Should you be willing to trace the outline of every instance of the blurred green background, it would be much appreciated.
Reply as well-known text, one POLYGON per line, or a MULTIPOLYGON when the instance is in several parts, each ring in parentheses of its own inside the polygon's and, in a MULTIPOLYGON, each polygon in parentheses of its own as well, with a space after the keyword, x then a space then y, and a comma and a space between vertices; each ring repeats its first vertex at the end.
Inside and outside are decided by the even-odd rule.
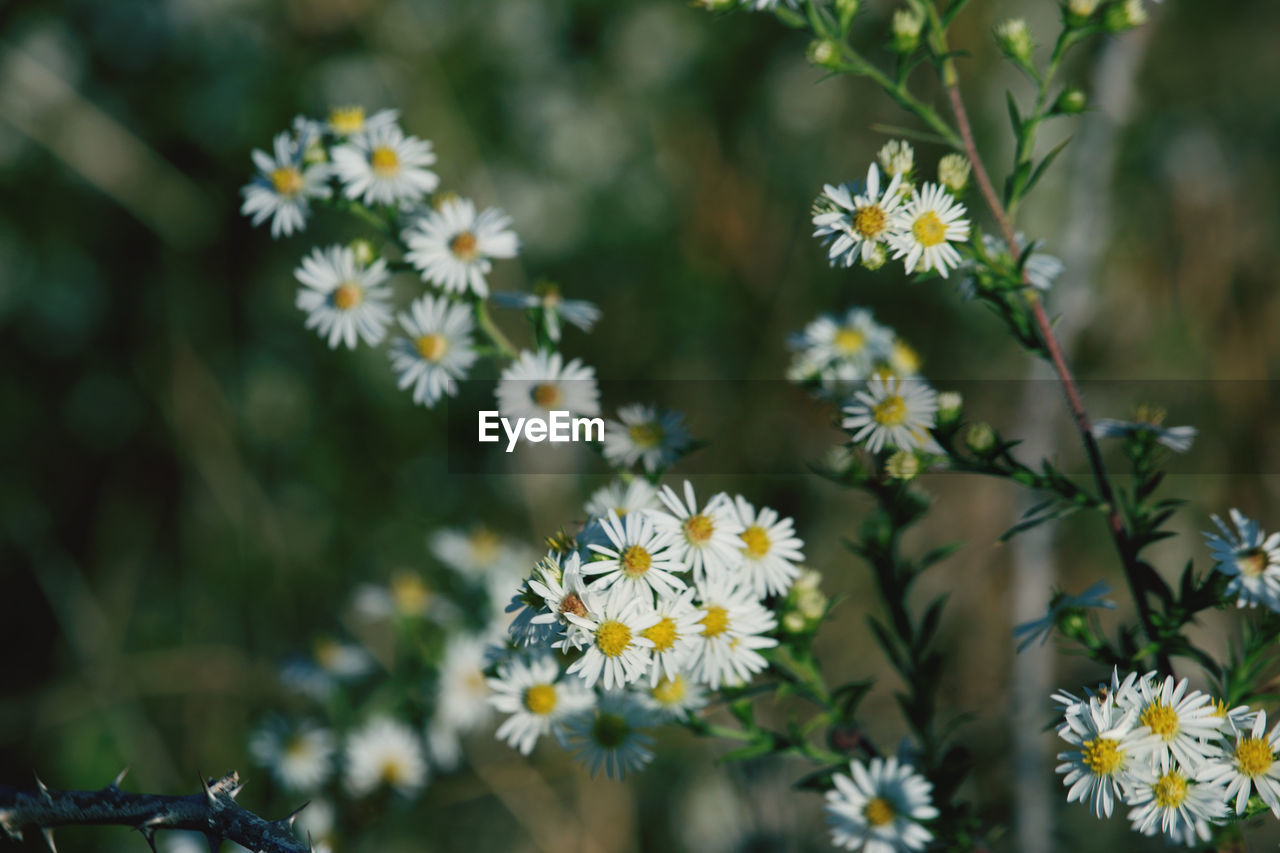
MULTIPOLYGON (((871 86, 822 76, 804 63, 805 40, 762 15, 713 16, 678 0, 11 0, 0 7, 0 550, 0 782, 26 784, 35 769, 55 787, 98 787, 128 764, 134 788, 186 793, 198 774, 237 768, 251 780, 246 804, 275 813, 291 807, 247 761, 247 730, 282 700, 273 680, 278 661, 333 628, 353 586, 406 566, 432 573, 424 536, 438 526, 483 523, 533 543, 574 517, 596 480, 560 475, 449 473, 442 418, 396 391, 382 352, 330 352, 300 321, 291 269, 311 244, 351 233, 349 222, 321 214, 303 236, 276 243, 237 214, 250 156, 298 113, 324 114, 333 103, 399 107, 406 131, 434 140, 444 186, 511 212, 526 249, 495 272, 496 287, 513 288, 544 274, 605 310, 596 334, 569 333, 564 347, 610 379, 778 379, 787 361, 784 337, 820 311, 867 304, 924 353, 926 375, 955 380, 1042 378, 991 318, 942 283, 909 287, 898 272, 831 271, 810 232, 808 207, 824 182, 857 179, 885 138, 869 126, 906 122, 871 86)), ((1043 145, 1075 132, 1075 143, 1026 208, 1023 225, 1072 269, 1054 302, 1084 378, 1201 380, 1195 404, 1170 414, 1204 430, 1196 453, 1170 487, 1191 501, 1180 538, 1162 548, 1168 572, 1204 554, 1195 531, 1233 504, 1276 527, 1280 461, 1267 385, 1277 368, 1280 104, 1280 5, 1262 0, 1217 4, 1168 1, 1144 31, 1091 46, 1067 74, 1099 104, 1074 127, 1051 127, 1043 145)), ((961 735, 979 760, 971 794, 995 822, 1022 826, 996 847, 1035 852, 1088 842, 1139 850, 1121 820, 1102 826, 1064 803, 1052 771, 1047 690, 1018 698, 1028 683, 1073 688, 1103 673, 1046 649, 1016 663, 1008 630, 1046 603, 1055 576, 1076 592, 1101 577, 1123 586, 1097 519, 1074 519, 1050 542, 994 547, 1022 499, 999 484, 934 475, 937 510, 915 542, 969 541, 925 586, 953 592, 944 630, 954 657, 943 688, 948 713, 975 714, 961 735)), ((650 771, 625 784, 593 782, 558 749, 540 750, 532 763, 483 735, 469 746, 474 769, 434 780, 419 804, 397 809, 342 846, 354 850, 825 850, 818 797, 789 791, 800 765, 716 766, 715 747, 673 733, 650 771)), ((832 680, 879 674, 862 614, 872 604, 861 566, 839 544, 862 508, 795 462, 830 439, 829 414, 816 405, 798 412, 795 436, 756 431, 751 395, 725 391, 716 404, 743 426, 741 473, 708 480, 793 515, 829 591, 851 595, 820 639, 832 680)), ((1028 93, 991 45, 989 27, 1007 14, 1025 14, 1041 43, 1052 38, 1054 3, 975 0, 954 39, 972 47, 963 85, 994 172, 1009 160, 1003 92, 1028 93)), ((1076 451, 1053 393, 1017 393, 982 414, 1011 435, 1033 428, 1066 458, 1076 451)), ((902 734, 887 678, 867 705, 869 729, 890 744, 902 734)), ((64 850, 143 848, 121 829, 62 832, 64 850)), ((893 4, 869 0, 859 28, 871 40, 884 33, 893 4)), ((1205 625, 1206 642, 1221 645, 1235 615, 1205 625)), ((917 147, 926 176, 942 151, 917 147)))

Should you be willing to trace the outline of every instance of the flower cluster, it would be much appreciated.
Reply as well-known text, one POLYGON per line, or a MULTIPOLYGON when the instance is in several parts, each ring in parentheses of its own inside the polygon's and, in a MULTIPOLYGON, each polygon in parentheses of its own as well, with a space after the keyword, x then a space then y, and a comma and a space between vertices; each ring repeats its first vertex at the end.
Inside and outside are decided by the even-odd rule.
POLYGON ((679 490, 634 479, 598 491, 586 505, 591 517, 573 539, 559 538, 510 601, 510 642, 493 653, 501 657, 490 680, 495 708, 507 715, 497 735, 525 754, 546 734, 573 750, 590 768, 616 777, 641 768, 652 758, 648 728, 666 721, 683 721, 706 704, 708 691, 743 685, 769 664, 762 652, 777 646, 775 606, 781 608, 801 570, 803 542, 796 536, 792 519, 723 492, 701 502, 688 480, 679 490))
POLYGON ((1237 606, 1255 608, 1261 606, 1273 612, 1280 612, 1280 533, 1267 534, 1257 523, 1234 508, 1229 512, 1234 531, 1216 515, 1211 517, 1218 532, 1204 532, 1217 571, 1231 578, 1224 594, 1237 596, 1237 606))
POLYGON ((1146 835, 1161 833, 1170 841, 1190 846, 1209 840, 1213 826, 1251 812, 1251 793, 1280 817, 1280 765, 1277 761, 1280 727, 1266 731, 1266 713, 1243 706, 1230 707, 1170 676, 1130 673, 1122 678, 1117 670, 1109 683, 1078 697, 1064 692, 1052 697, 1063 707, 1063 721, 1056 733, 1073 748, 1058 755, 1068 800, 1088 803, 1097 818, 1110 817, 1118 800, 1131 807, 1128 816, 1134 830, 1146 835))

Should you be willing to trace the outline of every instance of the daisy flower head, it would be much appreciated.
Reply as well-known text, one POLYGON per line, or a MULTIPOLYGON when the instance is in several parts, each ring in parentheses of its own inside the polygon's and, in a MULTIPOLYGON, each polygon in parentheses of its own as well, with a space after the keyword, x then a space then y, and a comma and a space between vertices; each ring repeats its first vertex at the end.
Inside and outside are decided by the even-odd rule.
POLYGON ((489 686, 483 673, 489 662, 488 655, 492 637, 463 635, 453 637, 446 644, 440 664, 435 689, 435 710, 426 732, 428 750, 436 765, 445 770, 455 768, 461 757, 461 736, 487 724, 492 715, 489 686))
POLYGON ((492 271, 492 260, 516 257, 520 241, 510 228, 511 218, 494 207, 477 213, 474 203, 467 199, 449 198, 413 222, 402 234, 409 249, 405 257, 418 271, 424 281, 429 281, 449 292, 462 294, 470 291, 481 297, 489 295, 485 276, 492 271))
POLYGON ((595 695, 576 679, 561 679, 559 665, 551 654, 540 654, 530 658, 516 656, 498 666, 496 678, 487 679, 493 693, 489 701, 498 712, 509 715, 498 727, 495 735, 525 755, 529 755, 539 738, 550 734, 563 744, 566 724, 569 718, 592 707, 595 702, 595 695))
POLYGON ((374 717, 349 736, 344 752, 345 785, 349 793, 357 797, 368 795, 384 785, 406 796, 413 796, 427 781, 428 771, 419 738, 410 728, 395 720, 385 717, 374 717))
POLYGON ((1231 577, 1225 593, 1237 596, 1238 607, 1256 607, 1260 605, 1280 612, 1280 533, 1266 534, 1258 523, 1233 508, 1229 513, 1234 532, 1216 515, 1210 516, 1219 533, 1205 532, 1208 547, 1215 562, 1215 569, 1231 577))
POLYGON ((1251 792, 1256 793, 1271 810, 1276 817, 1280 819, 1280 762, 1276 759, 1280 750, 1280 723, 1267 733, 1265 711, 1259 711, 1250 730, 1238 730, 1234 747, 1227 743, 1219 754, 1211 758, 1201 767, 1198 777, 1209 784, 1226 784, 1224 799, 1229 803, 1233 799, 1237 816, 1246 812, 1251 792))
POLYGON ((904 178, 914 169, 914 148, 905 140, 900 139, 887 141, 877 153, 877 159, 882 169, 890 176, 904 178))
POLYGON ((1215 747, 1207 743, 1219 734, 1222 725, 1212 699, 1208 694, 1188 689, 1188 680, 1175 681, 1174 676, 1168 676, 1161 682, 1154 678, 1140 678, 1135 685, 1139 700, 1138 731, 1151 736, 1144 739, 1154 763, 1164 772, 1175 762, 1187 768, 1196 768, 1215 747))
POLYGON ((640 770, 652 761, 652 737, 645 730, 653 721, 651 714, 632 696, 625 692, 615 692, 602 695, 595 710, 573 716, 568 723, 568 746, 595 777, 603 766, 608 777, 618 779, 640 770))
POLYGON ((1013 637, 1019 641, 1016 651, 1021 652, 1038 640, 1042 645, 1058 626, 1061 620, 1083 616, 1088 609, 1115 609, 1117 605, 1106 597, 1113 591, 1106 581, 1099 581, 1079 595, 1071 595, 1061 590, 1055 593, 1051 598, 1046 615, 1038 619, 1019 624, 1013 630, 1013 637))
POLYGON ((395 617, 414 618, 426 617, 438 601, 419 573, 407 571, 397 571, 386 584, 363 584, 357 590, 354 597, 354 610, 366 619, 379 620, 395 617))
POLYGON ((583 574, 580 555, 576 552, 568 555, 561 566, 554 560, 544 560, 527 582, 529 590, 543 600, 545 610, 532 618, 533 624, 568 625, 570 615, 586 619, 595 606, 595 592, 587 587, 583 574))
POLYGON ((302 285, 296 297, 296 307, 307 313, 306 328, 315 329, 321 337, 327 338, 329 347, 334 349, 341 343, 351 349, 356 348, 358 339, 371 346, 381 342, 392 320, 390 300, 391 289, 383 283, 390 277, 384 260, 378 259, 368 266, 361 264, 350 247, 335 245, 325 249, 314 248, 295 271, 295 276, 302 285))
POLYGON ((708 704, 706 689, 681 671, 671 676, 662 676, 651 686, 637 690, 637 695, 642 705, 649 710, 657 722, 675 722, 685 720, 708 704))
POLYGON ((1128 421, 1104 418, 1093 421, 1092 432, 1096 438, 1118 438, 1125 439, 1135 435, 1151 434, 1157 443, 1177 453, 1184 453, 1190 450, 1198 433, 1197 427, 1189 426, 1163 427, 1158 425, 1140 421, 1128 421))
POLYGON ((457 381, 464 377, 478 357, 473 345, 472 333, 474 322, 470 306, 427 294, 413 302, 408 313, 400 313, 398 320, 406 336, 392 339, 389 353, 393 368, 398 375, 398 386, 401 390, 413 387, 413 402, 431 407, 443 397, 456 395, 458 388, 457 381))
POLYGON ((614 468, 631 468, 640 463, 646 472, 653 474, 670 466, 682 457, 691 443, 691 438, 679 412, 658 409, 655 405, 631 404, 618 407, 618 420, 606 420, 603 443, 603 455, 614 468))
POLYGON ((743 557, 742 568, 746 575, 746 581, 758 598, 785 593, 800 573, 799 564, 803 562, 803 542, 795 535, 793 519, 781 518, 775 510, 764 506, 758 510, 742 496, 736 496, 733 504, 743 530, 739 535, 743 557))
POLYGON ((584 507, 586 513, 593 517, 601 518, 607 516, 611 510, 620 517, 632 512, 655 509, 660 506, 657 494, 657 489, 646 480, 639 478, 633 478, 628 481, 616 480, 594 491, 584 507))
POLYGON ((1130 780, 1127 804, 1136 806, 1127 814, 1134 830, 1149 836, 1161 831, 1170 842, 1190 846, 1210 840, 1211 824, 1219 822, 1227 816, 1224 788, 1220 785, 1196 781, 1195 776, 1176 763, 1166 768, 1152 767, 1135 769, 1130 780))
POLYGON ((693 649, 686 668, 694 678, 714 690, 721 686, 748 682, 753 674, 766 668, 768 663, 758 650, 775 647, 779 642, 766 634, 778 626, 774 615, 759 602, 750 588, 723 576, 707 580, 696 587, 696 598, 702 631, 693 637, 693 649))
POLYGON ((936 425, 937 393, 928 383, 920 379, 878 375, 871 378, 864 389, 856 392, 854 402, 843 409, 845 416, 841 425, 851 433, 854 442, 863 443, 869 452, 876 453, 885 447, 907 450, 923 450, 927 452, 938 452, 938 447, 928 431, 936 425))
POLYGON ((585 332, 589 332, 601 315, 600 309, 593 303, 583 300, 572 300, 563 298, 557 285, 544 281, 536 284, 532 293, 502 292, 493 294, 494 303, 507 308, 540 312, 547 336, 554 343, 561 341, 561 319, 585 332))
POLYGON ((250 752, 259 765, 269 768, 277 783, 287 790, 295 792, 311 792, 321 787, 332 775, 335 750, 335 738, 330 730, 310 725, 292 727, 277 719, 255 733, 249 743, 250 752))
POLYGON ((814 236, 823 238, 828 247, 828 257, 831 265, 849 267, 859 260, 866 264, 874 262, 878 247, 883 248, 894 230, 899 210, 902 205, 901 174, 894 175, 882 188, 880 170, 874 162, 869 167, 865 184, 856 196, 854 187, 848 184, 838 186, 826 185, 819 206, 823 211, 813 216, 814 236))
POLYGON ((902 762, 896 757, 884 759, 877 757, 865 765, 860 760, 851 762, 849 775, 838 773, 833 776, 834 789, 826 793, 827 822, 830 826, 833 846, 848 850, 863 850, 867 853, 907 853, 923 849, 934 837, 921 823, 937 817, 938 812, 931 802, 932 784, 908 763, 902 762))
POLYGON ((625 603, 635 599, 651 606, 655 594, 660 597, 674 595, 687 586, 677 575, 686 568, 677 558, 670 532, 656 528, 649 513, 632 513, 620 518, 612 511, 599 521, 609 540, 609 545, 590 544, 589 548, 598 556, 582 566, 583 574, 600 576, 592 589, 608 590, 611 598, 625 603))
POLYGON ((641 634, 653 642, 650 684, 654 688, 664 679, 674 685, 679 678, 693 648, 693 638, 703 631, 704 614, 692 605, 693 589, 686 589, 680 594, 660 599, 654 609, 659 620, 641 634))
POLYGON ((244 201, 240 213, 251 218, 252 225, 257 226, 271 218, 271 237, 289 236, 304 229, 310 210, 310 199, 330 197, 331 191, 328 185, 329 169, 327 165, 318 163, 308 164, 304 162, 305 140, 295 140, 290 132, 286 131, 275 136, 271 155, 255 148, 251 156, 259 172, 250 183, 243 188, 244 201))
POLYGON ((925 183, 921 189, 915 192, 897 216, 895 233, 889 239, 896 259, 905 257, 905 266, 908 273, 935 271, 945 279, 949 270, 957 267, 962 260, 953 243, 968 241, 970 229, 965 207, 938 184, 925 183))
POLYGON ((346 143, 334 147, 331 157, 333 171, 341 182, 347 199, 360 201, 364 204, 400 205, 419 201, 438 187, 439 177, 427 168, 437 161, 430 142, 407 135, 393 122, 369 128, 350 137, 346 143))
POLYGON ((658 496, 669 512, 654 512, 653 519, 659 529, 671 534, 677 556, 692 573, 695 581, 721 576, 740 567, 743 560, 739 536, 743 529, 727 496, 722 493, 714 496, 700 509, 692 484, 685 480, 682 499, 670 486, 663 486, 658 496))
POLYGON ((660 617, 650 609, 646 610, 638 599, 623 600, 610 595, 584 617, 566 610, 565 618, 583 631, 589 642, 582 656, 567 667, 567 674, 577 673, 589 688, 600 682, 606 691, 637 681, 648 674, 654 642, 645 635, 646 630, 659 623, 660 617))
POLYGON ((512 418, 528 417, 547 418, 551 411, 567 411, 576 416, 597 416, 599 412, 599 393, 594 370, 576 358, 565 364, 560 353, 540 350, 536 352, 523 351, 516 360, 504 369, 495 391, 498 407, 503 417, 512 418))
POLYGON ((869 310, 853 306, 841 316, 821 315, 807 325, 804 330, 791 339, 790 346, 798 354, 789 375, 794 380, 804 380, 816 373, 828 385, 832 380, 840 380, 850 384, 862 382, 871 375, 876 364, 888 358, 894 337, 892 330, 877 323, 869 310))
POLYGON ((357 105, 333 106, 329 112, 324 128, 334 136, 344 138, 370 132, 378 128, 394 125, 398 118, 398 110, 392 109, 381 110, 368 116, 363 106, 357 105))
POLYGON ((482 579, 492 576, 513 577, 523 573, 526 567, 534 561, 535 555, 526 551, 523 547, 514 547, 497 532, 484 526, 475 526, 468 530, 448 528, 434 531, 428 539, 429 551, 445 566, 463 578, 471 580, 482 579))
POLYGON ((1057 755, 1061 763, 1055 771, 1064 775, 1063 785, 1068 788, 1067 802, 1089 802, 1096 818, 1110 817, 1114 810, 1115 800, 1123 798, 1130 771, 1142 764, 1141 735, 1135 728, 1137 717, 1136 709, 1122 711, 1108 698, 1093 696, 1079 709, 1068 708, 1065 717, 1066 723, 1058 731, 1059 736, 1077 749, 1057 755))

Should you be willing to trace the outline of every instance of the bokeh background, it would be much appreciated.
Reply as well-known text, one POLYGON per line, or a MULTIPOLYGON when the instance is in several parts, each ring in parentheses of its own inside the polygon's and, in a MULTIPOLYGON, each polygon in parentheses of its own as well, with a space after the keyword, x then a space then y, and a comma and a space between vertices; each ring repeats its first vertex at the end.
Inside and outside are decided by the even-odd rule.
MULTIPOLYGON (((871 86, 823 77, 804 62, 805 40, 762 15, 713 16, 679 0, 11 0, 0 7, 0 752, 0 781, 26 785, 34 769, 56 787, 100 786, 128 764, 134 788, 185 793, 203 773, 239 768, 252 782, 241 802, 272 813, 292 807, 247 760, 247 732, 283 700, 273 678, 279 662, 334 627, 354 585, 406 566, 434 573, 423 542, 433 528, 483 523, 534 544, 572 517, 597 480, 585 475, 451 471, 443 415, 412 406, 376 352, 332 353, 300 323, 291 271, 302 251, 351 225, 322 215, 304 237, 276 243, 237 214, 251 151, 301 113, 324 114, 333 103, 399 107, 407 131, 434 140, 445 186, 510 211, 526 251, 494 277, 504 290, 546 275, 605 310, 595 335, 569 334, 565 347, 612 380, 654 380, 659 403, 667 380, 777 380, 786 364, 785 336, 819 312, 863 303, 917 345, 938 382, 1004 380, 982 415, 1070 465, 1076 451, 1055 392, 990 317, 943 284, 910 287, 897 272, 831 271, 809 233, 808 207, 824 182, 858 178, 885 137, 870 126, 905 122, 871 86)), ((1110 387, 1102 415, 1123 416, 1124 387, 1204 432, 1169 487, 1190 501, 1179 538, 1160 549, 1166 571, 1206 557, 1196 531, 1231 505, 1280 525, 1272 379, 1277 367, 1280 107, 1280 7, 1265 0, 1210 4, 1169 0, 1145 30, 1086 48, 1064 78, 1088 89, 1094 108, 1071 127, 1049 127, 1044 147, 1071 132, 1075 142, 1027 207, 1022 224, 1070 267, 1053 300, 1075 362, 1086 379, 1167 381, 1110 387)), ((1003 547, 993 545, 1024 500, 1002 485, 942 475, 925 478, 938 507, 913 543, 969 542, 919 593, 948 590, 946 713, 974 715, 960 735, 979 760, 970 793, 994 822, 1009 826, 998 850, 1144 849, 1119 820, 1103 826, 1064 804, 1052 772, 1049 686, 1075 687, 1103 674, 1050 648, 1013 656, 1010 626, 1041 611, 1055 582, 1077 592, 1101 577, 1123 587, 1098 519, 1082 518, 1003 547)), ((789 790, 804 768, 784 762, 717 766, 716 747, 673 732, 650 771, 624 784, 592 781, 555 748, 526 760, 484 735, 469 743, 470 769, 433 781, 426 794, 341 841, 348 850, 826 850, 818 797, 789 790)), ((731 487, 793 515, 829 591, 849 596, 819 640, 830 679, 883 676, 866 707, 869 730, 890 743, 904 732, 862 618, 873 605, 861 565, 839 544, 864 507, 803 470, 831 437, 828 411, 798 401, 793 434, 754 428, 770 416, 750 383, 719 383, 697 433, 736 448, 703 487, 731 487)), ((1024 14, 1042 42, 1051 39, 1055 3, 975 0, 958 25, 966 94, 991 166, 1008 163, 1003 91, 1028 89, 997 57, 988 30, 1006 14, 1024 14)), ((62 832, 64 850, 140 849, 143 842, 119 829, 62 832)), ((868 0, 860 28, 872 40, 885 30, 893 4, 868 0)), ((1203 641, 1221 646, 1238 621, 1230 612, 1205 621, 1203 641)), ((942 151, 917 148, 927 173, 942 151)))

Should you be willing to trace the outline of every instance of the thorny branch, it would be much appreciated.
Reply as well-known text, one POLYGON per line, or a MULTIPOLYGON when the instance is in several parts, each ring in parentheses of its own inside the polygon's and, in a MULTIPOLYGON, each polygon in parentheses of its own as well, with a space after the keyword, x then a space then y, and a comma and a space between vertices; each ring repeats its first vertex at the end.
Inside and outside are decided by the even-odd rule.
POLYGON ((109 785, 97 791, 53 790, 37 779, 37 791, 26 791, 0 785, 0 827, 11 840, 22 841, 24 829, 34 829, 41 832, 50 850, 56 853, 53 837, 53 828, 71 825, 123 825, 138 830, 154 851, 157 830, 185 830, 203 833, 209 841, 211 851, 216 851, 224 840, 232 841, 250 850, 265 853, 310 853, 311 845, 298 839, 293 830, 294 821, 301 808, 281 820, 269 821, 239 806, 234 800, 243 787, 235 771, 219 779, 202 780, 203 792, 186 796, 172 796, 125 792, 119 787, 124 775, 124 771, 109 785))

